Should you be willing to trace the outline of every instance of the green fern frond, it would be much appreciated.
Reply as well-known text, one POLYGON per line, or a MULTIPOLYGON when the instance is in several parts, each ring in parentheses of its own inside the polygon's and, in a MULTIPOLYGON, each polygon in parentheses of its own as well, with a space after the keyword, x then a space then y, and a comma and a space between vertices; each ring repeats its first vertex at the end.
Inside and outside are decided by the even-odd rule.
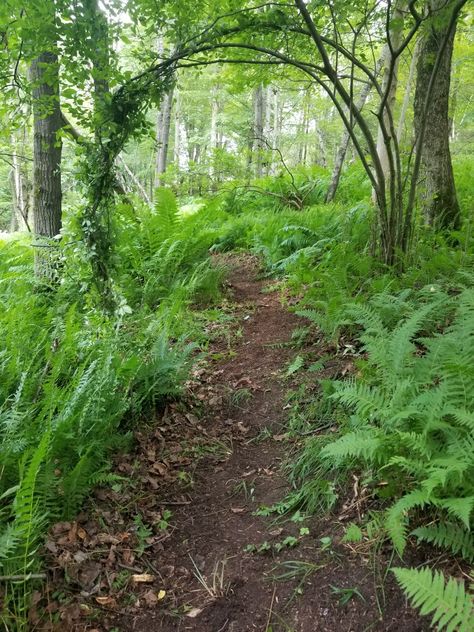
POLYGON ((399 555, 402 556, 406 546, 409 517, 409 511, 417 507, 422 508, 431 502, 429 495, 425 490, 417 489, 405 495, 401 498, 388 509, 386 513, 386 525, 387 531, 399 555))
POLYGON ((318 326, 322 315, 321 313, 314 309, 300 309, 295 312, 299 317, 308 319, 314 324, 318 326))
POLYGON ((455 498, 443 498, 438 501, 438 506, 448 511, 452 515, 459 519, 466 527, 468 529, 470 528, 471 514, 474 507, 474 495, 472 496, 467 496, 455 498))
POLYGON ((386 336, 388 333, 380 316, 379 312, 369 305, 352 304, 347 308, 346 312, 349 319, 353 322, 362 326, 369 335, 386 336))
POLYGON ((3 565, 2 560, 9 560, 18 547, 22 535, 18 528, 18 526, 13 523, 8 523, 3 529, 0 535, 0 569, 3 565))
POLYGON ((474 603, 472 598, 467 592, 463 583, 451 578, 446 582, 443 573, 426 568, 419 570, 415 569, 395 568, 391 570, 414 606, 419 609, 421 615, 434 614, 430 625, 435 626, 437 630, 446 630, 446 632, 472 632, 472 626, 474 615, 474 603))
POLYGON ((10 535, 14 535, 18 543, 16 548, 12 550, 7 561, 12 564, 15 572, 27 573, 32 561, 32 557, 35 553, 45 520, 45 506, 40 494, 44 491, 38 488, 37 483, 41 468, 46 460, 49 450, 51 438, 51 431, 46 431, 42 437, 38 446, 25 456, 20 467, 20 481, 12 507, 14 518, 11 524, 10 535))
POLYGON ((324 447, 321 451, 321 458, 338 462, 350 459, 362 458, 369 461, 376 458, 376 454, 382 444, 382 438, 372 431, 368 430, 366 431, 357 431, 346 434, 324 447))
POLYGON ((178 220, 178 208, 175 195, 171 189, 166 187, 158 187, 155 191, 155 212, 159 219, 159 226, 165 236, 168 237, 173 232, 178 220))
POLYGON ((332 396, 332 398, 349 407, 356 410, 357 415, 362 419, 368 419, 386 414, 389 406, 385 393, 380 389, 359 381, 353 380, 348 380, 347 382, 341 383, 336 383, 336 391, 332 396))
POLYGON ((456 422, 465 427, 474 434, 474 412, 464 409, 455 407, 451 405, 446 405, 442 412, 443 416, 449 416, 454 418, 456 422))
POLYGON ((474 561, 474 543, 472 533, 458 524, 450 522, 441 522, 438 524, 429 525, 419 527, 412 532, 420 541, 428 542, 438 547, 447 549, 456 555, 461 554, 467 561, 474 561))
POLYGON ((399 375, 408 359, 412 355, 414 348, 413 340, 416 335, 431 316, 436 309, 438 303, 430 303, 415 311, 414 313, 393 331, 388 342, 388 359, 396 375, 399 375))

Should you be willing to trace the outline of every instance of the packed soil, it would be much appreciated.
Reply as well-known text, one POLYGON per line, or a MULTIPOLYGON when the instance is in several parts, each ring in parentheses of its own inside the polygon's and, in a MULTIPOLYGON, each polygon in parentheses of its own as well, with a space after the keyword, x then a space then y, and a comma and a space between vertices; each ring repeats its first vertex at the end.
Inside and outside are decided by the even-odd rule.
MULTIPOLYGON (((214 339, 205 360, 197 363, 183 400, 153 414, 136 435, 135 451, 118 456, 114 468, 117 480, 99 489, 75 521, 55 524, 45 545, 51 571, 44 590, 35 594, 30 618, 33 629, 82 631, 197 632, 358 632, 421 631, 429 628, 409 606, 387 570, 391 551, 380 546, 375 553, 371 543, 345 544, 341 540, 345 525, 359 513, 357 479, 336 515, 302 518, 300 514, 267 515, 258 508, 278 505, 290 491, 285 468, 297 448, 287 436, 287 391, 297 386, 297 374, 285 378, 285 371, 297 353, 290 343, 292 331, 303 323, 282 304, 282 296, 259 277, 258 262, 252 257, 234 255, 225 259, 229 267, 228 294, 220 309, 229 316, 228 325, 209 325, 209 333, 214 339)), ((333 377, 347 372, 348 357, 330 363, 333 377)), ((306 350, 316 358, 325 350, 314 344, 306 350)))

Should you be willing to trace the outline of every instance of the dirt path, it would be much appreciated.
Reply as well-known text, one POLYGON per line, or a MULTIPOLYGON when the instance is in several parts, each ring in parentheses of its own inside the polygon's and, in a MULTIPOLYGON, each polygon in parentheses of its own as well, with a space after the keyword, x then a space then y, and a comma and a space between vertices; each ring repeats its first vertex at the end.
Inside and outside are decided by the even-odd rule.
MULTIPOLYGON (((234 393, 242 392, 242 400, 226 411, 224 422, 234 428, 232 454, 222 463, 208 467, 204 466, 197 472, 192 504, 176 512, 175 519, 178 527, 167 547, 171 565, 196 572, 195 563, 210 587, 217 578, 216 595, 212 595, 185 573, 180 599, 203 611, 193 620, 188 617, 175 621, 151 614, 143 618, 138 629, 155 630, 238 631, 264 629, 273 595, 273 585, 265 578, 273 564, 272 558, 243 552, 247 545, 276 539, 268 534, 269 522, 252 514, 261 505, 269 505, 281 499, 287 489, 286 481, 280 475, 281 462, 284 456, 282 444, 271 438, 282 433, 285 416, 283 399, 285 387, 280 380, 281 370, 295 352, 280 345, 290 340, 292 331, 297 324, 297 318, 282 307, 277 293, 261 293, 266 283, 256 280, 255 262, 244 257, 234 268, 230 278, 230 287, 242 325, 242 335, 233 348, 236 357, 217 364, 208 378, 219 393, 230 387, 234 393), (224 564, 224 582, 214 575, 219 575, 224 564), (270 438, 259 440, 263 430, 270 438)), ((212 411, 206 411, 205 425, 211 425, 216 421, 212 411)))
POLYGON ((197 370, 190 385, 192 408, 171 407, 158 424, 138 435, 138 452, 118 460, 117 471, 136 480, 133 489, 98 490, 96 501, 74 522, 57 525, 48 546, 60 574, 67 569, 69 597, 58 605, 58 585, 53 583, 48 592, 53 612, 59 613, 62 629, 125 632, 191 632, 311 632, 416 631, 424 629, 389 577, 383 580, 384 552, 374 561, 369 552, 353 552, 333 537, 343 529, 334 517, 297 522, 256 515, 256 509, 280 501, 289 489, 280 469, 289 449, 282 436, 287 415, 284 405, 288 382, 282 379, 282 370, 296 354, 288 343, 293 329, 301 323, 281 305, 278 293, 265 291, 266 283, 258 279, 256 261, 249 257, 233 257, 229 285, 242 335, 214 343, 209 362, 197 370), (151 522, 161 526, 150 530, 151 522))

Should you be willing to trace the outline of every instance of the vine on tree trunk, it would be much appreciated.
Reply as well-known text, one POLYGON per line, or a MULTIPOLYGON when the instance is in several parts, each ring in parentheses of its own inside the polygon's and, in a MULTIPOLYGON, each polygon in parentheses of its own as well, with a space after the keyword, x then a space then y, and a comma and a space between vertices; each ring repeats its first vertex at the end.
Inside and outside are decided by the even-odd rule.
POLYGON ((138 137, 144 133, 148 127, 145 114, 151 103, 158 105, 173 84, 174 66, 173 61, 165 61, 154 69, 153 73, 144 73, 132 79, 112 94, 110 100, 103 108, 102 121, 98 128, 95 141, 85 145, 85 151, 82 162, 82 179, 86 187, 87 199, 80 220, 80 225, 87 251, 87 255, 91 268, 91 284, 95 285, 106 308, 111 310, 116 305, 111 274, 114 266, 112 253, 113 237, 113 227, 112 214, 115 204, 115 192, 116 184, 115 161, 129 139, 138 137))

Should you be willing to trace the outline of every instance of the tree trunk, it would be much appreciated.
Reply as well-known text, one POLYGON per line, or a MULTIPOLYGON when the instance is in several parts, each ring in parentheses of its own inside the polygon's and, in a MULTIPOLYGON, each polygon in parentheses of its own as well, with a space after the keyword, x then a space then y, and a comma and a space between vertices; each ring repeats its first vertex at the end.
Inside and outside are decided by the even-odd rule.
MULTIPOLYGON (((451 67, 455 27, 447 41, 427 112, 427 124, 421 157, 422 188, 424 216, 428 224, 438 229, 459 229, 461 220, 459 203, 457 199, 449 143, 449 100, 451 67)), ((417 69, 417 78, 415 96, 415 135, 420 135, 425 98, 436 58, 440 47, 447 34, 448 25, 453 5, 453 1, 439 0, 431 0, 429 7, 431 14, 430 21, 422 38, 420 54, 417 69)))
POLYGON ((307 93, 304 98, 303 107, 302 118, 300 130, 300 135, 301 137, 299 151, 299 163, 305 165, 306 165, 308 144, 308 138, 310 121, 309 116, 309 93, 307 93))
MULTIPOLYGON (((326 195, 325 202, 328 203, 334 199, 339 183, 343 165, 350 141, 350 132, 345 128, 342 137, 336 153, 336 156, 333 170, 328 190, 326 195)), ((361 110, 364 106, 372 86, 371 82, 367 82, 364 87, 356 104, 357 109, 361 110)))
POLYGON ((409 106, 413 83, 415 77, 415 73, 420 53, 420 40, 417 40, 414 48, 410 65, 409 74, 405 89, 404 97, 400 113, 397 130, 397 139, 399 144, 401 144, 404 138, 405 130, 406 116, 409 106))
POLYGON ((265 106, 265 101, 264 88, 261 83, 255 90, 253 98, 254 119, 253 130, 253 145, 252 149, 254 168, 254 173, 255 177, 260 178, 263 176, 263 152, 265 147, 264 138, 265 106))
POLYGON ((151 207, 152 201, 147 192, 145 188, 139 179, 128 166, 124 159, 119 155, 117 161, 122 167, 124 172, 125 172, 143 200, 151 207))
MULTIPOLYGON (((270 128, 271 144, 273 148, 278 149, 280 141, 281 129, 280 103, 278 90, 275 86, 272 90, 271 109, 271 123, 270 128)), ((273 152, 269 162, 269 173, 274 175, 276 172, 276 167, 277 163, 275 159, 275 152, 273 152)))
POLYGON ((11 173, 12 195, 14 204, 13 208, 11 226, 11 232, 18 230, 22 231, 26 230, 31 231, 28 220, 29 209, 28 190, 27 175, 25 167, 18 155, 17 150, 17 140, 13 133, 11 137, 12 155, 12 169, 11 173))
POLYGON ((109 25, 106 17, 99 7, 98 0, 85 0, 85 4, 86 16, 89 22, 90 35, 95 45, 91 48, 90 56, 92 67, 94 110, 94 129, 96 140, 100 142, 100 130, 102 123, 102 119, 105 95, 109 93, 110 89, 108 80, 110 69, 109 40, 109 25))
POLYGON ((158 115, 157 128, 157 152, 155 176, 155 186, 160 186, 162 182, 162 176, 165 172, 167 167, 167 161, 170 135, 174 88, 171 88, 169 92, 165 95, 158 115))
POLYGON ((315 119, 315 126, 316 144, 315 163, 320 165, 324 168, 327 168, 327 161, 325 145, 323 134, 321 128, 317 119, 315 119))
POLYGON ((52 280, 54 276, 54 257, 51 244, 42 238, 52 238, 60 234, 62 205, 61 172, 61 161, 62 145, 60 133, 63 123, 60 107, 59 92, 59 67, 57 55, 51 52, 43 52, 31 63, 30 75, 33 86, 32 92, 33 102, 33 196, 34 232, 37 239, 35 254, 35 269, 38 276, 52 280))
POLYGON ((453 78, 453 87, 451 90, 451 101, 449 111, 449 129, 450 141, 452 142, 456 140, 456 136, 455 119, 458 100, 458 95, 460 86, 461 78, 458 69, 453 78))
POLYGON ((16 179, 14 166, 12 166, 10 173, 11 192, 12 200, 12 209, 11 213, 10 222, 9 232, 12 233, 16 232, 18 229, 18 214, 19 216, 18 207, 18 195, 16 179))
MULTIPOLYGON (((219 86, 215 84, 212 88, 211 97, 211 116, 210 139, 210 160, 209 175, 211 180, 215 177, 216 151, 219 145, 218 123, 219 107, 219 102, 218 98, 219 86)), ((217 175, 217 181, 219 181, 219 172, 217 175)))
MULTIPOLYGON (((175 121, 174 132, 174 161, 177 173, 179 172, 181 163, 180 159, 181 155, 181 122, 180 101, 180 97, 179 92, 176 96, 175 121)), ((166 125, 166 122, 163 123, 166 125)))
POLYGON ((398 0, 395 5, 393 18, 395 21, 396 26, 390 28, 389 34, 391 46, 387 43, 384 48, 382 55, 383 78, 382 83, 382 90, 384 95, 388 90, 385 107, 382 113, 382 117, 385 129, 389 139, 384 136, 384 131, 381 124, 379 124, 377 139, 377 150, 386 181, 391 177, 389 152, 391 152, 390 143, 394 141, 391 137, 390 122, 388 112, 394 113, 398 81, 398 76, 399 56, 394 60, 392 54, 392 50, 397 50, 402 39, 403 33, 403 16, 402 9, 404 4, 403 0, 398 0))

